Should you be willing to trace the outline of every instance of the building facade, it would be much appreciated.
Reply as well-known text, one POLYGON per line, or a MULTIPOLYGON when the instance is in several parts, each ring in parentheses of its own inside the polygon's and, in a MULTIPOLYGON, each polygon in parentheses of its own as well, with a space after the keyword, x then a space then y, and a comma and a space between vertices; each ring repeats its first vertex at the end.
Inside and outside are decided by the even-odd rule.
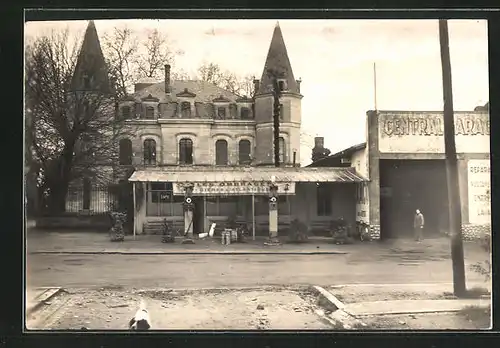
MULTIPOLYGON (((446 178, 443 121, 443 112, 379 111, 368 111, 367 116, 367 141, 337 153, 315 163, 316 167, 342 167, 351 166, 369 179, 368 183, 360 183, 357 192, 357 219, 369 222, 374 235, 379 235, 382 239, 399 237, 412 234, 413 214, 419 208, 424 214, 426 221, 426 235, 437 235, 448 232, 448 198, 446 178)), ((459 172, 460 201, 462 220, 462 229, 465 239, 491 232, 490 139, 489 113, 487 108, 477 108, 473 112, 455 112, 455 139, 459 172)))
MULTIPOLYGON (((325 169, 300 167, 300 149, 301 105, 300 80, 295 79, 280 26, 275 26, 261 78, 254 80, 254 97, 239 96, 207 82, 194 80, 172 80, 170 65, 165 65, 164 81, 141 80, 136 83, 134 92, 116 104, 115 116, 127 131, 117 141, 116 155, 111 166, 103 166, 102 173, 108 173, 111 182, 128 181, 132 185, 134 234, 152 233, 157 225, 165 219, 169 220, 179 229, 196 233, 207 232, 211 223, 216 222, 220 228, 230 220, 248 223, 256 234, 268 235, 270 219, 270 185, 277 186, 278 234, 285 233, 291 221, 296 218, 307 224, 314 233, 326 233, 331 220, 342 217, 354 224, 356 183, 367 180, 353 168, 325 169), (281 94, 280 103, 279 168, 274 165, 273 102, 273 80, 267 72, 274 71, 281 94), (193 215, 187 221, 183 204, 187 186, 193 187, 193 215)), ((81 177, 85 197, 68 197, 67 206, 77 206, 77 210, 99 208, 91 202, 108 205, 111 196, 95 197, 100 192, 92 190, 94 183, 81 177)), ((80 55, 102 56, 94 24, 90 22, 80 55), (86 52, 93 49, 99 53, 86 52)), ((93 74, 77 74, 85 77, 93 74)))

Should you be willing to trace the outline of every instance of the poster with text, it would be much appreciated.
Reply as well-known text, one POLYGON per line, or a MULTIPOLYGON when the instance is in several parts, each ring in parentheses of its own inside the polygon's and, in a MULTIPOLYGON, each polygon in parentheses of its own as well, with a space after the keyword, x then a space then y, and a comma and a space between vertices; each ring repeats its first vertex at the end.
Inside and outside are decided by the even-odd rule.
POLYGON ((490 160, 468 160, 468 197, 469 219, 469 224, 491 224, 491 215, 490 174, 490 160))

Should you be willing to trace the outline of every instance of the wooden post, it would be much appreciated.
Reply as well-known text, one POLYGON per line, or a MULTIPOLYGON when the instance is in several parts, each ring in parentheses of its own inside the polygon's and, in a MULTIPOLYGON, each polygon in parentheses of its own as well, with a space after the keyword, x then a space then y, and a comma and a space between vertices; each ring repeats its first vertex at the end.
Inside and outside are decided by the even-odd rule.
POLYGON ((136 195, 136 184, 137 183, 133 182, 133 204, 134 218, 133 231, 133 235, 134 241, 136 238, 136 230, 137 218, 137 214, 136 195))
POLYGON ((461 226, 462 222, 460 201, 460 195, 458 177, 458 169, 455 139, 455 132, 453 102, 451 68, 449 46, 449 38, 447 20, 439 20, 439 30, 442 70, 443 84, 444 111, 443 115, 444 123, 444 135, 447 185, 449 209, 449 223, 451 238, 451 251, 453 274, 454 294, 458 297, 466 295, 464 256, 461 226))
POLYGON ((206 197, 204 194, 203 199, 203 226, 204 232, 209 232, 211 226, 207 225, 207 211, 206 213, 207 206, 206 197), (208 230, 205 230, 206 227, 208 227, 208 230))
POLYGON ((255 196, 256 195, 252 194, 252 226, 253 240, 257 239, 256 238, 255 233, 256 232, 255 225, 255 196))

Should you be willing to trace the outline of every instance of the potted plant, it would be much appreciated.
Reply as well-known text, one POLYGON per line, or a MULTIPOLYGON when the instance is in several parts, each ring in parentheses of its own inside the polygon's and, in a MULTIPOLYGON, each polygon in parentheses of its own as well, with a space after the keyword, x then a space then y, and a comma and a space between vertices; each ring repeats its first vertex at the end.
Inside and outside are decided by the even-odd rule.
POLYGON ((125 213, 115 212, 111 212, 110 214, 113 221, 113 224, 109 232, 110 239, 112 242, 119 241, 124 241, 124 228, 123 226, 126 219, 126 215, 125 213))
POLYGON ((165 219, 163 220, 162 233, 162 243, 173 243, 175 242, 175 238, 171 224, 165 219))
POLYGON ((295 218, 291 223, 290 225, 289 234, 289 242, 296 243, 303 243, 308 241, 308 234, 309 232, 307 227, 305 223, 301 222, 299 219, 295 218))

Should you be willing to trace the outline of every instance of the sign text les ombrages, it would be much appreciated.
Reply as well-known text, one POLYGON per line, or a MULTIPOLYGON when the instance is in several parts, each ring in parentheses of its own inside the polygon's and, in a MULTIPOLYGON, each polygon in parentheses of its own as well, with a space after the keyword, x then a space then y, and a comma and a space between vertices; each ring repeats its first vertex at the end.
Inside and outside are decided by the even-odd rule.
MULTIPOLYGON (((382 134, 387 137, 396 136, 414 135, 421 136, 443 136, 444 132, 443 115, 385 115, 381 120, 380 126, 382 129, 382 134)), ((478 115, 459 115, 455 116, 455 135, 464 135, 468 136, 479 135, 490 135, 490 121, 478 115)))

